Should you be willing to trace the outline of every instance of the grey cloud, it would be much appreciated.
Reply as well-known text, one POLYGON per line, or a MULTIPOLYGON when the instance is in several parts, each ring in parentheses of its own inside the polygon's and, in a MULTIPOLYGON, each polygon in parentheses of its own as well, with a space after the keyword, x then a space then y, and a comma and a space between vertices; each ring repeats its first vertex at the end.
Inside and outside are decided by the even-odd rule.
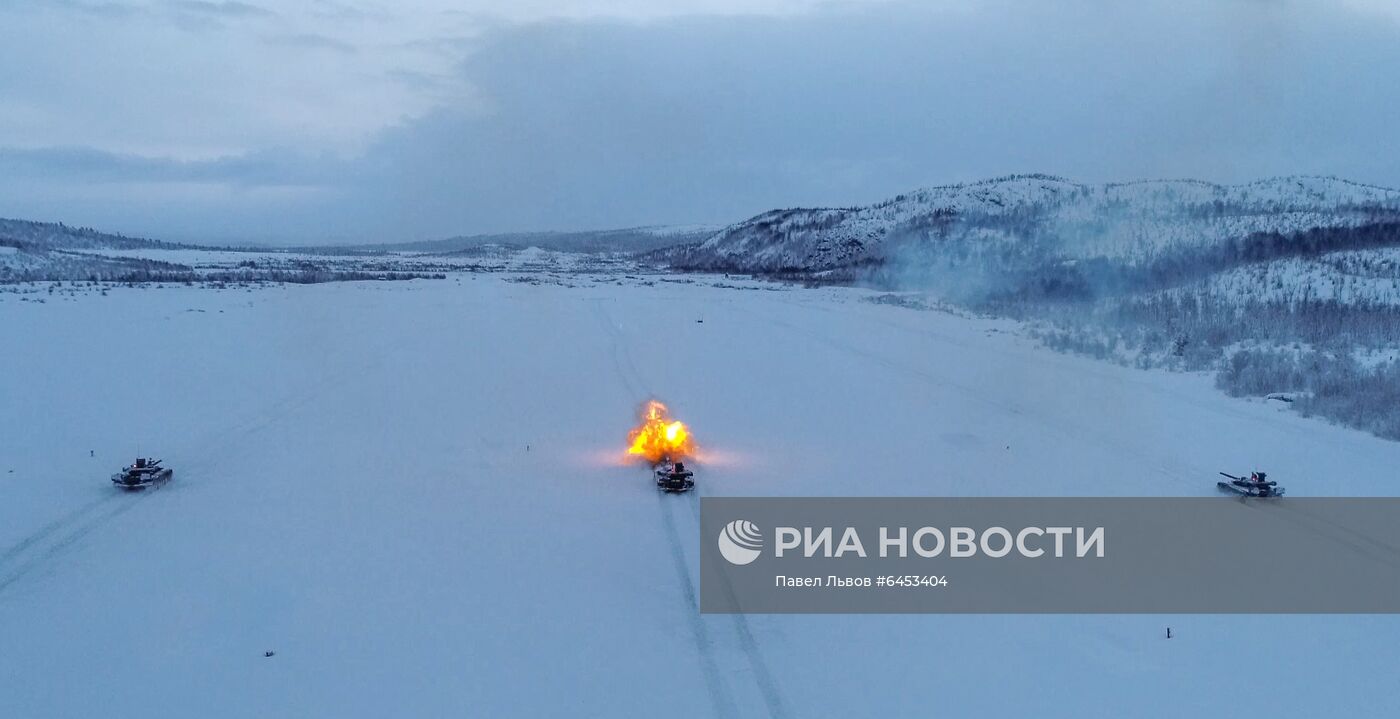
POLYGON ((85 2, 81 0, 50 0, 42 5, 44 7, 74 12, 85 15, 110 18, 127 17, 142 12, 142 8, 127 3, 115 2, 85 2))
POLYGON ((275 150, 230 157, 188 161, 107 152, 91 148, 0 148, 0 176, 9 179, 42 179, 48 182, 63 181, 87 183, 209 183, 249 187, 321 186, 341 177, 338 161, 327 158, 307 158, 288 152, 275 150))
POLYGON ((269 42, 279 45, 306 49, 323 50, 348 54, 354 54, 359 52, 359 48, 351 43, 325 35, 316 33, 297 33, 299 34, 280 35, 269 38, 269 42))
MULTIPOLYGON (((39 154, 22 159, 31 174, 53 169, 54 177, 222 182, 241 188, 299 184, 324 189, 314 202, 260 206, 246 195, 237 206, 204 205, 198 218, 150 199, 140 210, 150 226, 122 226, 128 231, 199 237, 205 222, 246 232, 250 238, 305 242, 320 238, 409 239, 462 233, 733 221, 772 207, 863 204, 926 185, 1038 170, 1091 182, 1186 176, 1228 182, 1292 173, 1330 174, 1391 186, 1400 185, 1400 138, 1392 119, 1400 114, 1400 86, 1384 80, 1400 73, 1400 27, 1322 4, 1153 0, 1129 5, 1076 0, 1051 4, 1007 1, 951 12, 914 4, 831 10, 788 17, 694 17, 645 23, 581 21, 497 26, 477 37, 458 80, 472 89, 446 106, 383 132, 355 161, 309 157, 271 148, 247 157, 193 164, 39 154)), ((16 173, 14 154, 0 157, 0 177, 16 173)), ((0 213, 16 213, 0 196, 0 213)))
POLYGON ((1101 2, 991 3, 968 15, 904 6, 783 18, 698 18, 650 23, 569 22, 499 29, 462 68, 490 109, 446 109, 390 132, 370 151, 364 166, 375 195, 360 223, 402 223, 436 233, 729 221, 775 206, 852 204, 874 201, 918 186, 1029 171, 1051 172, 1094 182, 1183 175, 1234 182, 1267 175, 1314 172, 1400 185, 1400 171, 1392 162, 1400 143, 1387 118, 1400 112, 1400 87, 1375 81, 1400 71, 1400 31, 1315 6, 1279 10, 1247 4, 1149 2, 1107 11, 1101 2))
POLYGON ((263 7, 233 0, 214 2, 203 0, 171 0, 163 13, 173 25, 185 31, 195 33, 226 30, 232 25, 246 22, 276 18, 276 13, 263 7))
POLYGON ((179 11, 228 19, 252 17, 264 17, 277 15, 271 10, 261 6, 235 0, 214 1, 210 0, 170 0, 169 6, 179 11))
POLYGON ((235 0, 219 2, 208 0, 167 0, 158 3, 91 0, 46 0, 42 2, 20 2, 7 9, 0 5, 0 10, 13 9, 36 11, 54 11, 74 14, 97 20, 142 19, 165 21, 186 29, 220 28, 230 21, 276 17, 277 13, 265 7, 235 0))

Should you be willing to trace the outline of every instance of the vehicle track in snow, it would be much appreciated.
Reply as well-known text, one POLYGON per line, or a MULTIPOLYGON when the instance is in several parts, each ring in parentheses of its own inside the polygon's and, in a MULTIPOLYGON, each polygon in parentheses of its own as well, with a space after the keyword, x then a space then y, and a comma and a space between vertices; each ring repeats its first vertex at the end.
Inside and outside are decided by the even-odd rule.
POLYGON ((9 564, 31 547, 58 531, 79 520, 86 514, 96 508, 115 500, 117 495, 108 495, 95 500, 59 517, 41 527, 0 554, 0 572, 4 571, 9 564))
MULTIPOLYGON (((78 548, 82 540, 138 506, 167 485, 158 485, 136 493, 112 487, 109 493, 53 519, 0 553, 0 598, 11 587, 78 548)), ((179 474, 184 477, 211 477, 236 446, 237 441, 251 437, 274 426, 279 421, 333 390, 341 388, 353 380, 352 371, 322 377, 300 391, 286 395, 266 408, 261 409, 225 428, 206 432, 191 444, 199 449, 194 460, 180 463, 179 474)), ((387 358, 385 350, 395 347, 391 340, 377 345, 373 361, 358 370, 363 371, 381 366, 387 358)))
POLYGON ((133 509, 156 489, 143 490, 139 496, 126 496, 113 488, 114 494, 92 502, 56 519, 20 541, 0 555, 0 596, 13 585, 64 555, 84 538, 121 515, 133 509))
POLYGON ((1400 567, 1400 548, 1382 540, 1339 522, 1325 515, 1316 513, 1307 505, 1294 502, 1285 497, 1266 499, 1239 497, 1238 501, 1247 509, 1268 512, 1275 519, 1304 528, 1314 535, 1348 547, 1356 554, 1393 567, 1400 567))
MULTIPOLYGON (((746 614, 738 612, 727 615, 732 621, 741 646, 747 659, 757 687, 763 697, 769 716, 776 718, 786 717, 787 713, 778 684, 768 667, 746 614)), ((695 534, 699 534, 701 488, 697 488, 688 493, 687 499, 692 509, 692 515, 696 524, 695 534)), ((726 577, 723 588, 733 604, 733 590, 726 577)))
MULTIPOLYGON (((161 490, 164 484, 134 492, 112 487, 108 494, 59 516, 25 537, 0 554, 0 596, 8 588, 62 557, 72 550, 85 538, 122 515, 132 510, 161 490)), ((313 399, 320 392, 304 392, 274 404, 274 417, 262 412, 258 416, 236 423, 230 429, 198 443, 207 447, 198 454, 203 459, 181 465, 179 474, 186 477, 208 476, 207 472, 219 463, 211 458, 230 448, 233 439, 248 437, 267 427, 283 415, 313 399)))
MULTIPOLYGON (((699 487, 679 497, 658 490, 664 531, 686 604, 686 612, 716 715, 722 717, 745 715, 735 704, 715 657, 715 647, 709 631, 709 624, 699 610, 698 588, 693 579, 677 515, 681 511, 676 507, 683 502, 691 509, 685 514, 693 537, 699 535, 699 487)), ((744 656, 757 691, 762 698, 767 716, 779 719, 787 716, 779 686, 764 660, 755 635, 744 614, 730 614, 739 650, 744 656)), ((613 362, 619 378, 639 404, 656 396, 642 377, 628 349, 622 332, 600 302, 594 305, 597 315, 609 337, 613 362)))
MULTIPOLYGON (((687 610, 685 613, 713 709, 716 717, 728 717, 736 715, 736 707, 725 683, 714 655, 713 643, 703 618, 699 612, 698 597, 684 553, 684 547, 666 494, 658 492, 663 529, 687 610)), ((612 361, 618 377, 629 393, 639 404, 649 398, 650 394, 627 350, 621 332, 601 304, 595 304, 596 315, 608 336, 612 361)))
POLYGON ((686 603, 685 612, 692 635, 697 647, 699 659, 716 717, 731 717, 737 715, 737 708, 724 680, 714 653, 714 646, 704 619, 699 610, 697 588, 694 583, 684 552, 684 546, 674 517, 672 497, 657 491, 666 539, 683 597, 686 603))

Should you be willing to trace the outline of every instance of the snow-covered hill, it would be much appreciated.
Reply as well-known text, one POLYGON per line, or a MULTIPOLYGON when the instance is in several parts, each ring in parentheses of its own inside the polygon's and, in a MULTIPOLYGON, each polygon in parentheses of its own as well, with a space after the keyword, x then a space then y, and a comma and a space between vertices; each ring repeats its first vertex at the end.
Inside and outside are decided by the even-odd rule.
POLYGON ((1400 440, 1400 396, 1394 388, 1400 364, 1377 364, 1369 358, 1395 356, 1400 346, 1400 191, 1325 177, 1284 177, 1231 186, 1192 181, 1157 181, 1089 186, 1046 175, 1026 175, 926 189, 860 209, 775 210, 729 227, 701 242, 656 253, 654 257, 677 269, 748 272, 808 280, 851 281, 927 293, 981 312, 1043 322, 1040 336, 1051 346, 1138 365, 1221 371, 1221 388, 1237 394, 1293 393, 1303 398, 1295 407, 1400 440), (1315 348, 1320 354, 1299 354, 1297 347, 1315 348))
POLYGON ((163 272, 173 272, 185 269, 169 262, 120 256, 121 252, 140 250, 178 250, 185 246, 175 244, 53 223, 0 218, 0 283, 31 280, 60 280, 111 279, 163 272))
POLYGON ((860 208, 774 210, 728 227, 705 240, 658 254, 675 268, 751 272, 790 272, 852 276, 885 264, 977 258, 1020 265, 1028 261, 1103 259, 1135 265, 1264 233, 1290 234, 1316 228, 1350 227, 1400 216, 1400 191, 1325 177, 1285 177, 1232 186, 1193 181, 1155 181, 1090 186, 1047 175, 1020 175, 972 183, 929 188, 860 208))
POLYGON ((32 250, 66 250, 143 249, 156 248, 173 249, 185 246, 177 244, 104 232, 85 227, 74 227, 61 223, 45 222, 0 218, 0 242, 9 247, 22 246, 32 250))

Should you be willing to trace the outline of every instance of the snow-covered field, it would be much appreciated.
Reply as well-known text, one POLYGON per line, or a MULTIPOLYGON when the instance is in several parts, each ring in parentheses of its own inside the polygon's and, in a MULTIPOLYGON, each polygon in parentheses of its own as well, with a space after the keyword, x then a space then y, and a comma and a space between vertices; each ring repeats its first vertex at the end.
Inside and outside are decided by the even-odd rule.
POLYGON ((601 276, 557 284, 479 273, 435 281, 330 284, 221 291, 200 287, 126 288, 35 303, 0 298, 0 431, 0 717, 762 716, 1305 717, 1395 716, 1400 693, 1388 670, 1400 661, 1400 618, 1367 616, 698 616, 696 608, 698 496, 658 496, 645 470, 618 458, 638 403, 655 395, 692 426, 704 452, 696 467, 700 494, 731 495, 1213 495, 1216 470, 1266 469, 1295 495, 1397 495, 1400 445, 1220 394, 1204 376, 1131 370, 1038 349, 1005 324, 868 302, 862 290, 601 276), (167 487, 141 495, 117 494, 106 478, 139 452, 163 457, 177 474, 167 487))

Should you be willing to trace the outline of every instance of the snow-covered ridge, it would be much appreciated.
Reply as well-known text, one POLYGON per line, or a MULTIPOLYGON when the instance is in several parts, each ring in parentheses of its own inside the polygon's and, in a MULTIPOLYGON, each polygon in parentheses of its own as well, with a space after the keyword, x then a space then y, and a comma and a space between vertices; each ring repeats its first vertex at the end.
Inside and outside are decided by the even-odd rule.
POLYGON ((1323 227, 1347 227, 1400 216, 1400 191, 1329 177, 1301 176, 1272 178, 1239 185, 1223 185, 1191 180, 1166 180, 1090 185, 1048 175, 1018 175, 971 183, 926 188, 866 207, 774 210, 725 228, 703 241, 660 255, 679 269, 717 269, 758 272, 833 272, 884 264, 913 247, 942 245, 959 253, 1035 254, 1039 258, 1072 259, 1105 258, 1136 262, 1262 233, 1288 234, 1323 227))
POLYGON ((21 249, 40 250, 63 249, 71 250, 88 249, 107 249, 178 248, 182 245, 123 235, 98 231, 91 228, 70 226, 63 223, 45 222, 0 218, 0 245, 21 249))

